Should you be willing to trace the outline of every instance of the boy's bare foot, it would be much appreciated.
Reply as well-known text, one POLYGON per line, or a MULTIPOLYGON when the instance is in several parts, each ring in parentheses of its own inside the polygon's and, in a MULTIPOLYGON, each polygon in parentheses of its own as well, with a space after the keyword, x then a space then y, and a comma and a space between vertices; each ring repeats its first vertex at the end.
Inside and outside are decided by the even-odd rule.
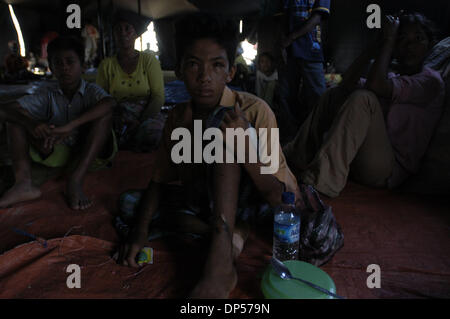
POLYGON ((203 276, 194 288, 190 295, 190 298, 208 298, 206 299, 218 298, 223 299, 228 297, 230 293, 235 287, 237 283, 237 273, 234 264, 234 256, 232 238, 233 235, 228 231, 227 227, 224 229, 219 228, 213 231, 212 239, 209 254, 206 261, 203 276))
POLYGON ((234 259, 238 258, 242 251, 244 246, 245 240, 242 234, 235 232, 233 234, 233 241, 232 239, 233 247, 233 257, 234 259))
POLYGON ((67 194, 69 205, 69 207, 75 210, 84 210, 92 206, 93 204, 91 200, 84 194, 82 187, 82 183, 81 183, 74 179, 70 179, 68 182, 67 187, 67 194))
POLYGON ((42 193, 38 188, 32 185, 31 181, 27 182, 23 182, 17 183, 4 194, 0 199, 0 208, 5 208, 11 205, 22 202, 36 199, 40 197, 42 193))
POLYGON ((233 234, 232 240, 233 248, 233 259, 237 259, 241 253, 244 247, 244 245, 249 235, 249 226, 246 222, 240 221, 239 220, 236 224, 233 234))
POLYGON ((201 279, 190 294, 189 298, 200 299, 227 299, 230 293, 235 287, 238 279, 236 270, 233 264, 231 271, 218 274, 212 276, 208 276, 201 279))

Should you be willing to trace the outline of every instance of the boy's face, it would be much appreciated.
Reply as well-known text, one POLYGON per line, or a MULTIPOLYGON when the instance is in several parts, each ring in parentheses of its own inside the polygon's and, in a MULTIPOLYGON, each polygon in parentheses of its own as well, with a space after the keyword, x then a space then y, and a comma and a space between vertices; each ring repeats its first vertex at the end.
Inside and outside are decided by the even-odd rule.
POLYGON ((183 80, 195 104, 203 108, 215 108, 220 101, 224 88, 233 78, 235 71, 234 65, 230 68, 226 50, 213 39, 206 38, 197 40, 187 49, 182 60, 178 74, 181 80, 183 80))
POLYGON ((80 60, 78 56, 74 51, 70 50, 63 50, 55 53, 50 64, 52 72, 58 80, 59 83, 62 88, 70 87, 78 84, 82 74, 82 68, 80 60))
POLYGON ((262 55, 259 59, 259 70, 263 73, 267 75, 270 75, 272 70, 272 64, 270 58, 264 55, 262 55))
POLYGON ((400 27, 397 39, 395 54, 400 64, 411 67, 413 66, 417 66, 422 64, 428 52, 429 48, 429 40, 426 34, 423 30, 419 24, 412 24, 410 23, 400 27))

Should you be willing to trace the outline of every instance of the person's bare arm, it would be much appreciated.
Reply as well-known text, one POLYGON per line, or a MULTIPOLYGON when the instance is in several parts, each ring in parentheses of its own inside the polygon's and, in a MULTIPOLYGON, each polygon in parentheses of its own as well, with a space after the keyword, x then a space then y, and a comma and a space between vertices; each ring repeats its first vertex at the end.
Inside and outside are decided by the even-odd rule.
POLYGON ((106 115, 112 113, 112 110, 116 103, 114 99, 110 97, 107 97, 102 99, 95 105, 75 119, 63 126, 54 128, 53 133, 57 134, 60 133, 65 133, 69 132, 82 125, 93 121, 106 115))
POLYGON ((164 104, 165 100, 165 96, 163 74, 160 64, 154 56, 150 61, 146 71, 148 79, 150 86, 150 98, 147 106, 141 116, 140 121, 143 122, 149 118, 154 117, 161 111, 161 108, 164 104))
MULTIPOLYGON (((281 201, 283 189, 283 184, 272 174, 261 174, 261 168, 265 166, 260 160, 258 156, 256 163, 250 163, 248 156, 249 156, 252 145, 248 140, 246 143, 246 158, 243 166, 255 185, 259 192, 271 206, 277 206, 281 201)), ((249 127, 249 123, 242 112, 239 107, 239 103, 236 103, 234 111, 230 111, 225 114, 223 122, 221 126, 222 131, 226 133, 226 128, 241 128, 245 130, 249 127)), ((257 150, 253 150, 256 154, 257 154, 257 150)))
POLYGON ((261 169, 264 165, 259 161, 256 163, 246 163, 243 165, 246 171, 249 175, 253 182, 255 186, 263 198, 273 207, 278 206, 281 202, 282 195, 284 188, 283 184, 272 174, 261 174, 261 169))
POLYGON ((14 102, 6 104, 0 104, 0 121, 4 121, 13 123, 21 125, 27 129, 35 138, 46 138, 51 134, 51 130, 49 126, 45 123, 34 120, 28 112, 22 108, 18 102, 14 102))
POLYGON ((147 241, 148 235, 148 228, 153 216, 157 209, 159 204, 160 189, 160 185, 154 182, 150 182, 149 187, 145 190, 138 208, 136 223, 129 234, 125 244, 120 247, 117 260, 120 264, 132 267, 139 267, 135 260, 137 255, 144 246, 147 241))
POLYGON ((376 56, 381 42, 377 40, 366 48, 352 63, 348 69, 347 69, 343 75, 343 79, 341 83, 340 82, 340 87, 344 88, 350 91, 354 90, 365 69, 367 68, 372 58, 376 56))
POLYGON ((91 108, 87 111, 81 114, 79 117, 64 125, 57 127, 50 125, 51 135, 46 139, 45 144, 45 148, 52 149, 55 144, 59 144, 66 136, 70 135, 73 130, 82 125, 91 122, 108 114, 112 114, 112 110, 116 103, 114 99, 110 97, 105 97, 99 101, 91 108))
POLYGON ((285 48, 289 46, 297 39, 307 34, 307 33, 312 31, 316 26, 320 24, 322 20, 322 16, 321 13, 315 12, 308 18, 301 28, 298 29, 293 31, 289 34, 286 37, 283 41, 283 47, 285 48))
POLYGON ((383 29, 383 43, 380 51, 369 73, 365 87, 366 88, 372 91, 377 95, 386 98, 391 98, 393 89, 393 85, 391 80, 389 80, 387 76, 390 63, 392 58, 392 54, 395 46, 399 22, 398 18, 387 15, 383 29))

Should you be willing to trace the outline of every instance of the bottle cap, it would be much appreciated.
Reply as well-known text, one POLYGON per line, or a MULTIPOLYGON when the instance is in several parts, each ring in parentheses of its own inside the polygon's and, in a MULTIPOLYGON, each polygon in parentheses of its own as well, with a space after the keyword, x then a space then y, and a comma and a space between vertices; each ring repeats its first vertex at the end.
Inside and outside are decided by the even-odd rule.
POLYGON ((286 204, 294 204, 295 202, 295 194, 292 192, 283 192, 282 197, 282 202, 286 204))

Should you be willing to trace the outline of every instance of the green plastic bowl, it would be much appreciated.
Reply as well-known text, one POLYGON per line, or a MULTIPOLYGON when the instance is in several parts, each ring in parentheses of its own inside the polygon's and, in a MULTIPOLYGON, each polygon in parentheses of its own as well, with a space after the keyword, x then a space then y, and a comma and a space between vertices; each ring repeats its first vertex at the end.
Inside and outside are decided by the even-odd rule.
MULTIPOLYGON (((330 296, 295 279, 282 279, 276 274, 271 265, 269 265, 263 275, 261 283, 261 289, 266 299, 334 299, 334 297, 330 296)), ((288 268, 293 276, 306 280, 313 283, 334 293, 336 293, 336 288, 334 282, 328 274, 319 268, 311 264, 305 262, 294 260, 289 260, 283 262, 288 268)))

